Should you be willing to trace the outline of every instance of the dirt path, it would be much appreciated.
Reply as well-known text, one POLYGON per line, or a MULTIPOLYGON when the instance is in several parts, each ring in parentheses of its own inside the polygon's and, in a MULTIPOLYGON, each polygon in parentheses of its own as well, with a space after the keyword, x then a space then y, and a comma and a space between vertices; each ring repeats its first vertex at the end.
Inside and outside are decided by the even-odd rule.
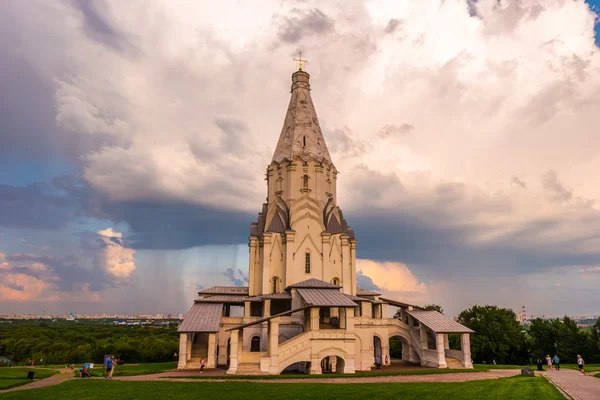
POLYGON ((162 381, 183 382, 246 382, 269 383, 325 383, 334 384, 357 383, 384 383, 407 382, 461 382, 475 380, 494 379, 513 376, 520 374, 520 370, 493 370, 486 372, 475 372, 419 375, 389 376, 379 376, 356 378, 351 377, 339 378, 282 379, 194 379, 178 378, 172 373, 166 372, 158 374, 139 376, 119 377, 113 379, 128 381, 153 381, 158 380, 162 381))
POLYGON ((596 378, 593 376, 581 376, 579 371, 563 369, 559 371, 546 371, 542 374, 561 391, 574 400, 595 400, 600 399, 600 379, 596 378))
POLYGON ((59 384, 68 380, 73 376, 71 373, 60 373, 51 376, 47 378, 36 380, 31 383, 24 385, 4 390, 0 390, 0 394, 16 391, 22 390, 35 389, 53 385, 59 384))

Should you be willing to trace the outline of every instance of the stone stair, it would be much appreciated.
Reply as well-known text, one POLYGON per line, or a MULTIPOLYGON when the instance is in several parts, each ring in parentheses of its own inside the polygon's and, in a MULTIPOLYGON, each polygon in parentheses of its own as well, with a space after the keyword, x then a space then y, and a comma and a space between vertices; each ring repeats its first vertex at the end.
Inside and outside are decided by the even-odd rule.
POLYGON ((238 375, 258 375, 262 374, 260 371, 260 363, 245 363, 243 362, 238 365, 237 372, 238 375))
POLYGON ((465 368, 461 361, 455 358, 450 357, 446 357, 446 363, 448 368, 451 369, 465 369, 465 368))

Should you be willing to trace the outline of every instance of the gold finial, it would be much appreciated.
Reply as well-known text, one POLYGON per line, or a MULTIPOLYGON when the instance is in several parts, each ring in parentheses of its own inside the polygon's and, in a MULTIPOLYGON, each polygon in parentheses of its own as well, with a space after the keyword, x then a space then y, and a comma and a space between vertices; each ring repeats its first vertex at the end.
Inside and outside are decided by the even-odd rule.
POLYGON ((303 60, 302 57, 302 52, 299 52, 299 57, 298 59, 294 59, 294 61, 297 61, 299 70, 301 71, 302 69, 303 63, 307 63, 309 61, 307 60, 303 60))

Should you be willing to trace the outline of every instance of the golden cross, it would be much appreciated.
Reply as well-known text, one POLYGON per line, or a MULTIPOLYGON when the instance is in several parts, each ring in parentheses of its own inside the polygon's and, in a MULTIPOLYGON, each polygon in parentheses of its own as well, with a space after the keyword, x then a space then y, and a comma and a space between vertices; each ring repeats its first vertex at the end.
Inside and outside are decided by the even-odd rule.
POLYGON ((303 60, 302 57, 302 52, 299 52, 299 57, 300 58, 296 59, 293 60, 298 62, 299 71, 300 70, 302 70, 303 63, 307 63, 309 61, 307 60, 303 60))

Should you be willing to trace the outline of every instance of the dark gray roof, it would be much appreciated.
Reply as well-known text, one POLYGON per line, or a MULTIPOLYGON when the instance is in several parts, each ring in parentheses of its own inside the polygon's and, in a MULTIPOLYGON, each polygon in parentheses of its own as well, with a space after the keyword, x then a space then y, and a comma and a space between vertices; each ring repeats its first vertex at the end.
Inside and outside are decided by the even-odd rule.
POLYGON ((358 296, 372 296, 381 295, 381 293, 376 291, 368 290, 359 288, 358 287, 356 292, 358 296))
POLYGON ((186 315, 178 330, 180 332, 218 332, 223 308, 223 305, 218 303, 194 303, 186 315))
POLYGON ((341 286, 335 285, 332 284, 324 281, 313 278, 303 281, 290 285, 286 288, 322 288, 337 289, 341 288, 341 286))
POLYGON ((248 287, 234 286, 216 286, 206 289, 202 290, 197 293, 202 294, 221 294, 244 295, 248 295, 248 287))
POLYGON ((251 302, 258 302, 263 301, 258 297, 254 297, 235 295, 212 295, 214 296, 204 297, 197 300, 195 302, 212 303, 218 302, 225 303, 240 303, 248 301, 251 302))
POLYGON ((261 298, 266 299, 290 299, 292 298, 291 293, 290 293, 286 291, 280 293, 270 294, 260 295, 261 298))
POLYGON ((424 310, 424 308, 415 305, 402 302, 386 298, 380 297, 380 300, 393 306, 401 308, 406 308, 411 307, 416 310, 424 310))
POLYGON ((357 304, 355 303, 344 294, 337 289, 308 288, 299 288, 298 292, 308 305, 319 306, 357 306, 357 304))
POLYGON ((361 297, 345 294, 346 297, 353 301, 358 302, 363 301, 368 302, 372 302, 374 301, 368 298, 362 297, 361 297))
POLYGON ((450 318, 436 311, 416 310, 407 310, 408 314, 415 318, 436 333, 474 333, 474 331, 464 326, 450 318))

